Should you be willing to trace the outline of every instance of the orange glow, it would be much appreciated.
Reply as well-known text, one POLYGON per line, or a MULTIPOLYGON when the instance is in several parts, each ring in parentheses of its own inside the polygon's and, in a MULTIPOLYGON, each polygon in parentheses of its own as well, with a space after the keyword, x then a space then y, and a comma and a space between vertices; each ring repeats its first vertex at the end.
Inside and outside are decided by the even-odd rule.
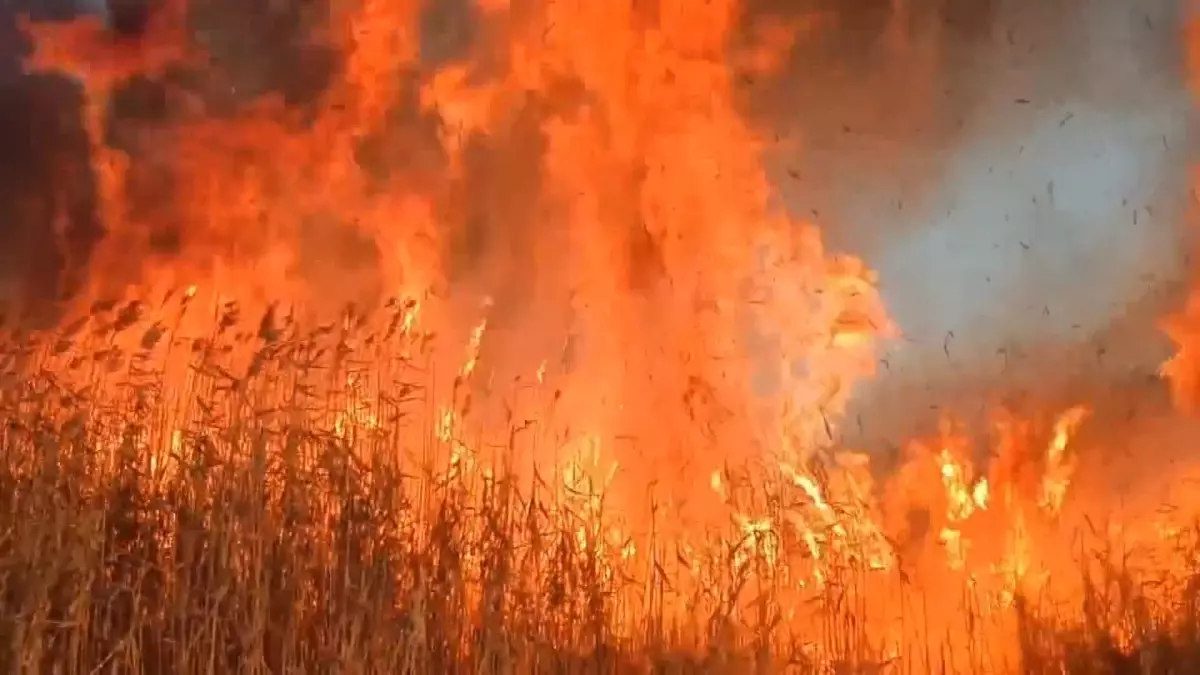
MULTIPOLYGON (((1051 584, 1053 574, 1076 565, 1071 533, 1089 524, 1095 494, 1077 484, 1089 458, 1107 449, 1085 433, 1112 424, 1084 404, 998 412, 984 441, 947 419, 935 437, 909 440, 895 469, 842 443, 841 424, 854 387, 874 374, 878 343, 896 335, 869 270, 860 260, 826 251, 818 226, 782 212, 762 166, 766 143, 743 113, 737 75, 777 71, 793 43, 820 28, 816 20, 746 30, 737 0, 580 0, 575 2, 476 0, 477 38, 469 49, 436 68, 422 55, 419 0, 348 0, 312 33, 340 55, 334 82, 308 110, 270 95, 218 116, 194 93, 168 88, 177 106, 169 123, 138 129, 140 150, 127 152, 105 144, 106 118, 114 92, 135 75, 159 77, 171 66, 203 70, 204 51, 187 40, 186 8, 173 1, 156 14, 145 42, 114 45, 96 22, 30 27, 38 46, 27 67, 71 73, 83 82, 105 236, 88 264, 88 284, 56 331, 36 335, 28 377, 52 373, 64 391, 95 390, 136 407, 147 428, 126 435, 101 411, 89 409, 109 469, 132 446, 144 455, 155 480, 178 480, 191 469, 177 460, 185 446, 219 447, 241 463, 299 454, 297 447, 345 448, 355 463, 392 463, 463 511, 483 512, 511 482, 527 501, 524 516, 552 519, 568 536, 555 545, 583 553, 621 611, 605 630, 630 641, 644 631, 648 606, 696 642, 719 628, 697 625, 701 611, 746 619, 732 630, 745 645, 758 633, 786 634, 797 643, 840 620, 800 616, 798 607, 861 590, 864 639, 881 655, 900 653, 943 633, 956 648, 981 639, 1016 673, 1024 597, 1082 598, 1080 588, 1051 584), (922 626, 904 620, 917 595, 924 601, 922 626), (158 199, 139 198, 136 185, 158 178, 158 199), (162 384, 135 392, 112 373, 162 384), (777 615, 750 606, 770 595, 777 615)), ((1181 348, 1165 369, 1181 404, 1200 393, 1199 299, 1168 330, 1181 348)), ((414 507, 413 542, 439 537, 434 506, 414 507)), ((485 576, 488 551, 468 550, 460 561, 465 579, 485 576)), ((476 607, 486 590, 477 582, 465 593, 476 607)), ((529 543, 531 569, 550 557, 529 543)), ((914 658, 973 660, 968 652, 914 658)))

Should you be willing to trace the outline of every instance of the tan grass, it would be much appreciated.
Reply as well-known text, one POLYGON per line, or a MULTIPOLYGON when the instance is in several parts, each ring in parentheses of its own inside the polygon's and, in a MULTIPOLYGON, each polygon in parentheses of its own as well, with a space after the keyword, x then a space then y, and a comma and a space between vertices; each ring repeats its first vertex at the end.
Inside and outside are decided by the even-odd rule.
MULTIPOLYGON (((1004 617, 1016 631, 1017 651, 999 651, 981 636, 992 617, 964 584, 955 635, 928 622, 929 591, 896 572, 875 573, 852 553, 824 563, 825 583, 801 597, 785 589, 766 545, 803 549, 780 533, 709 532, 684 547, 655 535, 656 513, 635 557, 610 538, 605 500, 544 472, 515 468, 517 425, 486 459, 458 438, 470 430, 442 427, 428 396, 420 336, 403 331, 405 306, 396 302, 378 313, 305 332, 275 309, 252 321, 223 306, 205 337, 184 337, 178 327, 186 310, 150 314, 140 305, 102 307, 54 334, 8 332, 0 362, 0 604, 0 671, 16 673, 230 673, 1021 672, 1200 672, 1193 537, 1182 536, 1173 575, 1150 579, 1126 566, 1127 552, 1088 549, 1079 566, 1081 590, 1070 605, 1018 595, 1004 617), (886 647, 873 627, 880 574, 887 578, 904 639, 900 651, 886 647)), ((769 505, 782 499, 778 485, 763 483, 743 487, 769 505)))

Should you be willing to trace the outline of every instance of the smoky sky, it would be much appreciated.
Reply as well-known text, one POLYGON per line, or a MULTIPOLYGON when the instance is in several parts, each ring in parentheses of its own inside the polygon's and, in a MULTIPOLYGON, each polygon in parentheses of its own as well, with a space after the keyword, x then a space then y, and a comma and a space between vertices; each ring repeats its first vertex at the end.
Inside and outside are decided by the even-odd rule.
POLYGON ((1169 350, 1155 324, 1180 303, 1189 282, 1193 201, 1188 173, 1195 157, 1193 102, 1186 88, 1180 33, 1185 8, 1174 0, 1091 0, 1036 2, 1010 0, 988 4, 987 19, 970 26, 931 22, 880 36, 843 71, 820 63, 841 58, 817 45, 797 51, 798 60, 774 93, 763 94, 760 106, 782 136, 771 165, 785 203, 796 213, 817 220, 834 249, 863 256, 879 272, 882 294, 905 337, 886 346, 879 378, 862 390, 856 412, 868 436, 894 436, 898 426, 936 418, 943 410, 977 406, 981 392, 1044 393, 1054 390, 1121 386, 1150 377, 1169 350))

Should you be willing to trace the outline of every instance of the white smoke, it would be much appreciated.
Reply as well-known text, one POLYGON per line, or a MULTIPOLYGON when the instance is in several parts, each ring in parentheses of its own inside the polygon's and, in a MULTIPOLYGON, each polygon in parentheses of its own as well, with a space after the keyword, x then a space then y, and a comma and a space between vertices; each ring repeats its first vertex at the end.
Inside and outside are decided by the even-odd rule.
POLYGON ((1000 7, 989 43, 971 65, 972 105, 960 128, 928 136, 953 139, 948 144, 920 144, 880 165, 880 148, 903 147, 912 140, 863 129, 808 146, 803 177, 819 174, 792 191, 792 207, 818 212, 836 246, 861 255, 880 272, 882 292, 906 338, 889 347, 880 378, 861 393, 859 411, 869 437, 889 436, 899 418, 942 404, 960 381, 1006 388, 1038 386, 1037 379, 1061 382, 1084 369, 1100 369, 1119 376, 1132 370, 1151 373, 1164 353, 1153 322, 1159 304, 1146 299, 1184 277, 1192 108, 1180 67, 1178 4, 1173 0, 1094 0, 1049 17, 1045 5, 1013 1, 1000 7), (1137 324, 1121 346, 1102 344, 1133 307, 1137 324))

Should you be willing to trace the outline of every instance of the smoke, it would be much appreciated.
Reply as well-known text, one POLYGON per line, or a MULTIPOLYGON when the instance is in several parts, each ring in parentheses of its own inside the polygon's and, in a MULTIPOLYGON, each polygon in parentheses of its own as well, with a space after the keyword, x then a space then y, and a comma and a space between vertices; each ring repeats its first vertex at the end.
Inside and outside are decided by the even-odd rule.
POLYGON ((940 414, 940 408, 973 406, 995 393, 1048 395, 1144 380, 1167 355, 1156 322, 1179 304, 1186 286, 1193 122, 1182 57, 1180 6, 1175 0, 1007 1, 981 4, 956 22, 943 20, 957 3, 908 3, 908 23, 899 26, 895 12, 867 38, 816 41, 798 49, 792 73, 776 92, 761 94, 759 106, 780 130, 775 176, 791 209, 817 219, 833 247, 863 256, 880 274, 881 292, 904 337, 886 350, 880 377, 861 389, 857 414, 862 442, 887 438, 940 414))

